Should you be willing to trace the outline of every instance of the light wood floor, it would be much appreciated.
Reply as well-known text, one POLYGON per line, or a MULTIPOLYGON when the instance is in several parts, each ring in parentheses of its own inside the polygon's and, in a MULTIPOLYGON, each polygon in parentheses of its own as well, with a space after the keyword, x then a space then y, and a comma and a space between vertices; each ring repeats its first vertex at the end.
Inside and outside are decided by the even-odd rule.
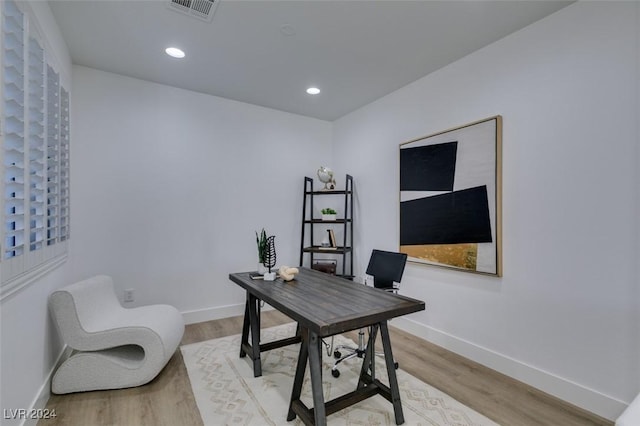
MULTIPOLYGON (((552 425, 559 426, 614 425, 613 423, 589 413, 444 349, 390 326, 394 355, 401 368, 504 426, 552 425)), ((178 350, 166 367, 152 383, 136 388, 108 391, 99 391, 65 395, 53 395, 48 402, 47 409, 56 411, 56 419, 40 420, 39 426, 147 425, 154 426, 197 426, 202 424, 195 402, 181 354, 178 350)), ((242 325, 242 316, 188 325, 181 344, 187 344, 240 333, 242 325)), ((290 322, 289 318, 276 311, 268 311, 262 313, 262 327, 268 327, 290 322)))

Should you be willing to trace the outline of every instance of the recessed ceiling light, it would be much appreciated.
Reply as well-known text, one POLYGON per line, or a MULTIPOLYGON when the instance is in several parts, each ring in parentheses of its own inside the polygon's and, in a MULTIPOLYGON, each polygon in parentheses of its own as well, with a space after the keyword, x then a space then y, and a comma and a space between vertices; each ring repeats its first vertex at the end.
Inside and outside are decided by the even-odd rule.
POLYGON ((173 57, 176 58, 183 58, 185 57, 185 53, 181 49, 173 47, 168 47, 170 48, 166 48, 165 51, 168 55, 173 57))
POLYGON ((296 34, 296 32, 293 26, 289 24, 285 23, 280 27, 280 31, 283 35, 288 36, 292 36, 296 34))
POLYGON ((307 89, 306 92, 311 95, 316 95, 320 93, 320 89, 315 87, 311 87, 307 89))

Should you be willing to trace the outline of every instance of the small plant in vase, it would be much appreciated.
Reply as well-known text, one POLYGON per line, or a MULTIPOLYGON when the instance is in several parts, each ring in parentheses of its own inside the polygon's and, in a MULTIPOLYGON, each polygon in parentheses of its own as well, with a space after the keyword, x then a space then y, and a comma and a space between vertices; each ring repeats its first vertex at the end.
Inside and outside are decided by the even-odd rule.
POLYGON ((330 208, 325 208, 321 210, 322 216, 322 220, 325 221, 335 221, 337 213, 334 209, 330 208))
POLYGON ((258 252, 258 273, 263 274, 268 271, 267 270, 264 264, 266 260, 267 250, 267 235, 265 229, 263 228, 260 233, 256 232, 256 240, 258 252))

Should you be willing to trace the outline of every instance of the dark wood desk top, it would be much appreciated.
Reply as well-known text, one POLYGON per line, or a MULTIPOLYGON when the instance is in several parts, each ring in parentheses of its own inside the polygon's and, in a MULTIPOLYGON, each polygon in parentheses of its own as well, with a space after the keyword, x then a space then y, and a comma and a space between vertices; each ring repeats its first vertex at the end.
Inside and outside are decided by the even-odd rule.
POLYGON ((249 276, 249 272, 229 274, 229 279, 307 328, 322 337, 336 334, 368 326, 375 323, 395 317, 423 310, 425 306, 424 302, 404 296, 391 293, 307 268, 299 268, 300 272, 293 281, 286 282, 279 278, 274 281, 252 280, 249 276))

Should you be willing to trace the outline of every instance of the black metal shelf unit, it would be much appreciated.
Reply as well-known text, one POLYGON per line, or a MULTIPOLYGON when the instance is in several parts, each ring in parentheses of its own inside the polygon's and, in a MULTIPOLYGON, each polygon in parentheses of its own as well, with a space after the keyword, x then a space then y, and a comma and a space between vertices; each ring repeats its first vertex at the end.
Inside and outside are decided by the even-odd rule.
POLYGON ((353 279, 353 192, 353 177, 347 174, 345 178, 345 190, 314 190, 314 180, 308 177, 304 177, 304 186, 300 254, 300 265, 312 267, 314 260, 341 259, 341 273, 337 273, 338 276, 353 279), (323 220, 314 216, 314 200, 316 196, 344 196, 343 209, 336 220, 323 220), (319 224, 326 225, 333 225, 342 228, 342 235, 341 244, 331 248, 322 247, 314 242, 314 226, 319 224), (305 255, 309 258, 309 263, 305 265, 305 255), (319 254, 323 255, 322 259, 314 258, 319 254))

